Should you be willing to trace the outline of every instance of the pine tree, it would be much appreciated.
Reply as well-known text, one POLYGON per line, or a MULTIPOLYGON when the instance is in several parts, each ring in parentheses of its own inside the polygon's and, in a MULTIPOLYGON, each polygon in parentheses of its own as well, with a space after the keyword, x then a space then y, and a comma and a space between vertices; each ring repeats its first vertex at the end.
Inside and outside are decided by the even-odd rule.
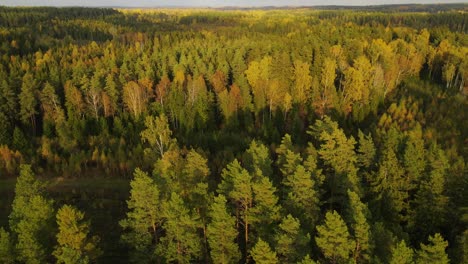
POLYGON ((10 145, 11 148, 11 141, 12 131, 11 124, 7 117, 4 113, 0 111, 0 146, 6 145, 10 145))
POLYGON ((436 264, 448 264, 449 262, 448 256, 445 251, 448 245, 448 242, 444 240, 442 236, 438 232, 433 236, 429 236, 429 240, 430 244, 429 245, 421 244, 421 249, 417 253, 417 259, 416 263, 419 264, 431 263, 436 264))
POLYGON ((302 159, 299 154, 295 153, 290 134, 285 134, 282 139, 280 146, 275 150, 278 155, 276 162, 283 176, 286 177, 290 174, 294 173, 296 166, 302 162, 302 159))
POLYGON ((125 232, 122 236, 122 240, 134 249, 131 255, 135 262, 146 262, 151 260, 152 254, 152 250, 154 250, 154 242, 157 238, 156 235, 161 223, 162 215, 159 199, 159 191, 158 187, 150 177, 144 172, 139 169, 135 169, 134 178, 131 182, 130 198, 127 202, 129 212, 127 212, 127 217, 123 220, 119 222, 125 232))
POLYGON ((29 73, 24 75, 22 84, 21 88, 21 92, 19 96, 20 112, 20 118, 23 123, 27 125, 31 125, 33 133, 35 132, 36 128, 36 119, 35 115, 37 114, 37 108, 36 110, 37 102, 36 93, 37 85, 36 81, 33 75, 29 73))
POLYGON ((356 142, 353 137, 347 138, 343 130, 339 127, 337 122, 333 121, 327 116, 325 116, 324 121, 318 120, 308 133, 314 135, 318 134, 319 138, 322 143, 319 152, 320 156, 327 165, 331 166, 336 173, 349 173, 356 170, 355 165, 357 161, 354 146, 356 142))
POLYGON ((404 156, 404 166, 409 179, 410 189, 413 190, 416 188, 420 180, 426 166, 425 154, 426 150, 424 148, 424 141, 422 138, 422 132, 420 126, 418 126, 419 130, 417 129, 414 131, 410 131, 409 137, 405 147, 404 156))
POLYGON ((356 244, 354 250, 354 260, 356 263, 363 262, 369 262, 372 254, 371 235, 367 217, 369 213, 366 205, 362 203, 358 195, 352 191, 348 190, 349 204, 349 219, 348 223, 350 223, 353 236, 354 236, 356 244))
POLYGON ((325 221, 323 225, 317 226, 317 235, 315 238, 318 247, 319 247, 326 259, 329 259, 331 263, 343 263, 347 262, 350 258, 350 253, 354 248, 354 244, 350 237, 346 224, 341 217, 336 211, 331 212, 327 212, 325 217, 325 221))
POLYGON ((249 241, 249 230, 253 220, 253 215, 252 211, 253 203, 252 177, 240 164, 236 159, 223 170, 222 175, 223 180, 218 187, 218 193, 224 194, 236 208, 236 213, 237 221, 244 226, 244 238, 246 249, 249 241))
POLYGON ((206 214, 207 207, 208 203, 208 183, 207 179, 210 174, 210 171, 208 167, 208 160, 200 154, 194 150, 190 150, 187 154, 185 158, 183 172, 182 170, 183 178, 180 182, 181 188, 181 193, 179 193, 187 202, 189 206, 193 208, 197 208, 200 214, 206 214))
POLYGON ((412 225, 417 234, 421 234, 423 237, 436 232, 440 232, 440 229, 443 227, 447 217, 447 211, 449 200, 445 193, 445 185, 449 164, 444 152, 436 146, 433 146, 430 151, 429 158, 430 171, 426 178, 421 181, 419 189, 416 194, 414 202, 415 208, 415 215, 413 219, 412 225))
POLYGON ((35 178, 30 165, 21 165, 20 170, 20 176, 18 177, 15 189, 15 197, 12 206, 12 211, 9 217, 10 228, 16 242, 15 247, 17 254, 17 260, 27 263, 42 263, 49 254, 49 248, 47 242, 50 241, 50 229, 53 212, 52 201, 45 199, 42 195, 42 186, 35 178))
POLYGON ((117 85, 114 79, 114 75, 110 73, 106 76, 104 89, 106 93, 106 94, 109 98, 108 106, 109 110, 109 114, 112 115, 118 110, 119 90, 117 89, 117 85))
POLYGON ((252 258, 256 264, 275 264, 279 263, 276 253, 272 250, 268 244, 260 238, 256 244, 252 249, 250 252, 250 254, 252 258))
POLYGON ((175 262, 183 264, 184 263, 191 263, 197 260, 201 255, 201 240, 197 233, 197 228, 200 226, 197 219, 191 215, 180 196, 172 192, 170 200, 164 204, 164 211, 165 221, 163 225, 165 232, 165 236, 161 238, 160 242, 156 248, 156 254, 160 257, 164 258, 167 263, 175 262))
POLYGON ((308 254, 299 262, 296 263, 301 264, 316 264, 317 262, 311 259, 309 254, 308 254))
POLYGON ((286 207, 289 213, 302 220, 304 224, 313 228, 318 219, 318 215, 320 211, 320 203, 317 183, 312 178, 311 173, 305 169, 302 165, 298 165, 295 172, 292 174, 287 176, 284 182, 287 192, 286 202, 286 207))
POLYGON ((14 263, 14 256, 13 249, 14 251, 13 245, 10 234, 2 228, 0 228, 0 262, 6 264, 10 264, 14 263))
POLYGON ((358 134, 359 140, 359 144, 358 151, 357 149, 358 155, 357 159, 359 165, 365 168, 369 168, 374 162, 374 160, 376 152, 375 146, 371 135, 365 135, 360 129, 358 134))
POLYGON ((373 191, 376 195, 380 205, 383 215, 388 219, 396 223, 407 220, 407 216, 406 213, 409 207, 408 200, 408 196, 409 186, 403 170, 394 150, 388 143, 385 148, 379 164, 379 169, 371 183, 373 191))
POLYGON ((266 146, 259 142, 254 139, 251 143, 244 156, 246 157, 244 158, 245 164, 245 168, 252 174, 256 176, 261 175, 268 177, 272 177, 272 171, 271 166, 272 162, 270 157, 269 150, 266 146))
POLYGON ((327 179, 331 193, 330 202, 332 204, 337 202, 343 204, 346 199, 347 190, 350 189, 360 194, 360 184, 357 178, 357 167, 356 169, 357 157, 354 148, 356 142, 353 137, 347 138, 343 130, 339 127, 337 122, 333 121, 327 116, 323 120, 317 120, 314 126, 312 126, 308 133, 318 138, 322 143, 318 152, 325 165, 328 165, 331 170, 327 179))
POLYGON ((235 224, 235 218, 230 215, 227 211, 226 205, 227 201, 223 195, 214 198, 214 201, 211 205, 210 210, 210 214, 211 221, 207 228, 207 232, 208 242, 211 249, 210 253, 213 263, 220 263, 224 264, 229 263, 238 263, 241 257, 238 246, 235 242, 238 235, 235 224))
POLYGON ((414 251, 406 245, 405 241, 403 240, 397 244, 392 250, 392 255, 391 259, 390 264, 413 264, 414 262, 414 251))
POLYGON ((85 264, 94 262, 100 254, 100 250, 96 247, 99 240, 98 236, 88 237, 90 228, 89 223, 84 221, 84 213, 69 205, 65 205, 58 210, 56 217, 59 230, 57 237, 58 246, 54 250, 53 254, 57 259, 57 263, 72 264, 77 263, 81 263, 85 264))
POLYGON ((308 251, 308 247, 310 240, 309 234, 305 234, 301 228, 299 220, 293 217, 290 214, 282 220, 282 221, 279 225, 279 229, 275 235, 276 247, 275 247, 278 254, 278 257, 281 263, 292 263, 301 260, 308 251))
POLYGON ((31 145, 30 143, 23 132, 20 128, 15 126, 14 130, 13 131, 12 148, 19 151, 24 155, 26 154, 30 154, 31 150, 31 145))
POLYGON ((254 202, 254 206, 251 211, 253 216, 252 222, 258 234, 258 235, 266 239, 270 236, 272 230, 272 224, 273 224, 280 219, 280 208, 278 205, 278 198, 275 193, 276 189, 268 178, 262 176, 261 178, 257 179, 257 181, 253 183, 252 188, 254 196, 253 200, 254 202))
POLYGON ((7 116, 12 120, 17 118, 18 111, 17 110, 18 100, 17 95, 13 86, 8 84, 7 80, 6 82, 7 77, 0 72, 0 112, 1 112, 7 116))

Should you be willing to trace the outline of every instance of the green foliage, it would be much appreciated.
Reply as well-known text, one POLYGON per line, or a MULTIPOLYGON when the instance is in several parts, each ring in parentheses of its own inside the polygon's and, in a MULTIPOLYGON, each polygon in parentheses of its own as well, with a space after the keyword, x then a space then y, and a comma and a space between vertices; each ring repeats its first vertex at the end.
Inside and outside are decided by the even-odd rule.
MULTIPOLYGON (((19 222, 12 229, 17 236, 17 243, 15 248, 18 253, 17 260, 27 263, 42 263, 50 254, 47 243, 50 230, 50 219, 52 218, 54 211, 52 206, 52 202, 45 199, 39 195, 36 195, 28 200, 28 206, 20 209, 22 211, 19 222)), ((15 211, 19 210, 16 207, 15 211)))
POLYGON ((174 140, 171 138, 172 132, 169 127, 168 121, 166 116, 163 114, 158 117, 150 116, 146 117, 145 122, 146 129, 141 132, 141 137, 143 142, 148 142, 150 148, 144 150, 149 156, 157 154, 162 157, 166 151, 170 149, 174 145, 174 140))
POLYGON ((226 206, 227 200, 223 195, 216 196, 210 208, 210 214, 211 222, 208 224, 207 231, 208 242, 210 247, 210 255, 213 263, 238 263, 241 256, 238 246, 235 242, 238 235, 235 224, 235 218, 228 213, 226 206))
POLYGON ((338 127, 338 122, 332 121, 329 117, 325 117, 322 125, 322 120, 317 120, 313 129, 319 133, 319 138, 322 143, 319 152, 320 156, 327 165, 331 166, 336 173, 349 173, 355 170, 356 156, 354 149, 355 141, 352 137, 348 139, 341 128, 338 127), (322 131, 321 127, 326 127, 322 131))
POLYGON ((7 117, 4 113, 0 111, 0 145, 6 145, 10 143, 11 141, 11 125, 7 117))
POLYGON ((218 187, 218 192, 226 196, 232 204, 236 206, 237 217, 237 221, 241 221, 244 228, 244 238, 247 245, 249 238, 249 229, 254 217, 252 212, 253 202, 252 177, 248 172, 248 171, 241 167, 240 163, 236 159, 233 162, 227 165, 226 169, 223 170, 222 175, 223 180, 218 187))
POLYGON ((180 195, 183 197, 187 197, 187 201, 191 207, 202 209, 205 213, 209 203, 208 199, 208 177, 210 174, 210 170, 208 167, 208 163, 207 159, 200 154, 194 150, 190 150, 186 156, 184 167, 182 172, 183 178, 181 181, 182 189, 180 195))
POLYGON ((354 146, 356 142, 353 137, 347 138, 343 130, 339 127, 337 122, 333 121, 326 115, 323 122, 321 119, 316 121, 315 125, 311 127, 308 133, 316 137, 321 143, 318 153, 325 164, 331 168, 332 172, 330 172, 327 181, 331 190, 331 203, 336 203, 335 199, 342 204, 348 188, 360 194, 360 184, 357 178, 357 170, 356 165, 357 161, 357 157, 354 146))
POLYGON ((403 240, 400 242, 393 248, 392 253, 392 257, 390 263, 391 264, 413 264, 414 262, 414 251, 405 244, 407 243, 403 240))
POLYGON ((271 249, 267 242, 264 241, 260 238, 250 252, 250 254, 253 260, 256 264, 274 264, 279 263, 276 253, 271 249))
POLYGON ((197 260, 201 255, 201 242, 197 232, 199 225, 198 219, 193 216, 186 207, 182 199, 176 193, 172 193, 170 200, 165 203, 163 207, 163 211, 165 219, 163 226, 166 232, 156 247, 156 252, 157 256, 163 258, 166 262, 191 263, 197 260))
POLYGON ((293 263, 298 261, 302 259, 305 254, 310 251, 308 248, 310 240, 309 234, 305 234, 301 228, 299 220, 295 218, 288 214, 282 221, 279 225, 279 228, 275 236, 276 245, 276 249, 280 262, 285 263, 293 263))
POLYGON ((358 154, 358 163, 359 165, 364 167, 365 168, 369 168, 374 162, 376 153, 376 149, 371 135, 366 135, 359 130, 358 137, 359 135, 359 146, 357 150, 358 154))
POLYGON ((341 217, 336 211, 331 212, 327 212, 325 216, 325 220, 324 224, 316 227, 317 231, 317 235, 315 238, 317 245, 320 249, 325 257, 327 259, 333 263, 344 263, 348 262, 351 258, 351 253, 354 248, 354 243, 349 234, 346 224, 341 217))
POLYGON ((373 245, 372 246, 370 227, 368 221, 368 214, 369 214, 367 206, 362 202, 357 194, 353 192, 348 190, 349 204, 349 221, 348 221, 351 225, 351 233, 353 234, 355 241, 355 246, 353 254, 355 262, 360 263, 365 262, 369 262, 372 255, 372 251, 373 245))
POLYGON ((35 117, 33 116, 37 114, 36 106, 37 104, 36 91, 37 87, 36 81, 31 73, 28 73, 24 75, 22 84, 21 88, 21 92, 19 96, 20 112, 20 118, 23 123, 27 125, 31 125, 34 131, 35 127, 35 117))
POLYGON ((29 154, 30 149, 30 144, 23 132, 19 127, 15 127, 15 128, 13 131, 13 136, 12 147, 16 150, 20 151, 20 152, 25 154, 29 154))
POLYGON ((412 224, 421 236, 427 236, 432 233, 439 232, 447 218, 448 198, 445 194, 445 184, 447 175, 448 161, 443 151, 436 146, 433 146, 430 152, 429 157, 430 172, 428 176, 422 179, 414 201, 415 207, 415 216, 412 224))
POLYGON ((405 177, 404 171, 398 159, 394 150, 389 147, 387 147, 384 151, 383 155, 379 164, 379 168, 377 173, 371 181, 371 185, 374 193, 376 194, 377 200, 380 204, 382 214, 395 222, 402 221, 407 219, 405 213, 408 209, 408 198, 410 186, 409 186, 407 177, 405 177))
POLYGON ((417 253, 417 259, 416 263, 420 264, 425 263, 445 264, 449 263, 448 256, 445 251, 448 245, 448 244, 438 232, 433 236, 429 236, 429 240, 430 244, 426 245, 427 244, 421 244, 421 249, 417 253))
POLYGON ((424 142, 420 134, 422 132, 417 130, 410 135, 405 147, 404 158, 404 165, 410 179, 411 189, 415 189, 415 186, 419 181, 421 177, 424 172, 426 165, 424 142))
POLYGON ((127 202, 128 210, 126 218, 119 222, 125 232, 122 236, 122 240, 134 249, 131 255, 136 262, 149 262, 152 258, 152 252, 154 249, 154 242, 157 232, 160 227, 162 220, 161 205, 159 201, 159 191, 158 187, 150 177, 144 172, 139 169, 135 169, 134 178, 131 182, 130 198, 127 202))
POLYGON ((315 264, 318 262, 315 262, 315 261, 311 259, 309 255, 307 255, 299 262, 296 263, 301 264, 315 264))
POLYGON ((272 162, 270 158, 269 149, 263 144, 253 140, 250 145, 245 154, 245 167, 250 173, 254 175, 270 177, 272 176, 272 171, 271 166, 272 162))
POLYGON ((254 206, 251 211, 253 215, 252 222, 256 224, 255 226, 259 235, 265 238, 271 233, 271 224, 276 223, 280 218, 280 208, 278 204, 278 198, 275 193, 276 193, 276 189, 273 185, 271 181, 266 177, 262 177, 252 184, 252 188, 254 196, 253 200, 254 206))
POLYGON ((90 263, 94 262, 101 252, 97 247, 99 240, 98 236, 88 237, 90 228, 89 223, 84 221, 84 214, 72 206, 64 205, 58 211, 56 217, 59 230, 57 237, 58 246, 54 250, 53 254, 57 259, 57 263, 71 264, 72 263, 90 263))
POLYGON ((302 165, 298 165, 294 173, 286 177, 284 184, 287 188, 287 197, 285 202, 287 210, 296 217, 303 220, 305 224, 313 227, 318 219, 320 204, 318 189, 317 183, 312 178, 311 172, 307 171, 302 165))
POLYGON ((52 201, 45 199, 42 195, 42 186, 35 178, 30 165, 21 165, 20 170, 20 174, 17 180, 15 191, 15 197, 12 206, 12 211, 9 217, 10 228, 15 240, 15 250, 17 253, 17 260, 26 263, 42 263, 50 255, 49 248, 51 222, 54 212, 52 205, 52 201))
POLYGON ((372 261, 379 263, 388 263, 391 261, 392 253, 393 248, 395 243, 393 242, 396 240, 392 232, 386 228, 383 222, 377 222, 372 225, 372 229, 371 231, 373 240, 373 244, 375 245, 374 251, 374 255, 372 261))
MULTIPOLYGON (((431 234, 439 233, 446 238, 451 262, 463 262, 465 248, 466 136, 468 129, 466 105, 467 88, 466 5, 410 5, 386 7, 343 7, 339 10, 299 9, 277 10, 216 10, 68 8, 24 8, 0 7, 0 174, 1 211, 10 212, 11 184, 20 163, 30 162, 40 177, 52 182, 45 190, 23 166, 10 216, 9 236, 4 232, 0 237, 9 258, 0 262, 53 262, 53 211, 45 191, 56 197, 59 205, 73 201, 91 218, 108 208, 100 202, 81 203, 82 195, 67 183, 75 178, 88 183, 87 176, 105 177, 112 181, 121 177, 127 181, 135 170, 127 205, 103 189, 97 195, 116 206, 108 215, 115 219, 126 214, 118 227, 116 220, 102 223, 93 220, 96 232, 110 234, 103 237, 103 262, 115 262, 114 256, 125 262, 209 262, 218 254, 213 239, 223 241, 208 230, 218 223, 229 239, 224 241, 230 257, 225 262, 252 262, 249 252, 259 238, 276 247, 278 262, 314 262, 302 253, 318 254, 322 248, 311 242, 303 253, 289 245, 306 233, 316 236, 316 224, 327 210, 341 211, 349 229, 349 250, 346 258, 336 256, 336 262, 399 263, 397 256, 406 256, 431 234), (227 200, 214 211, 216 189, 227 200), (174 245, 183 245, 185 252, 177 252, 174 245), (152 171, 151 177, 135 168, 152 171), (405 247, 395 241, 412 241, 405 247), (120 236, 125 245, 113 243, 120 236)), ((61 255, 77 255, 76 250, 63 249, 61 255)), ((319 261, 334 262, 323 253, 319 261)))
POLYGON ((1 262, 6 264, 10 264, 14 263, 13 243, 12 242, 10 234, 2 228, 0 228, 0 260, 1 262))

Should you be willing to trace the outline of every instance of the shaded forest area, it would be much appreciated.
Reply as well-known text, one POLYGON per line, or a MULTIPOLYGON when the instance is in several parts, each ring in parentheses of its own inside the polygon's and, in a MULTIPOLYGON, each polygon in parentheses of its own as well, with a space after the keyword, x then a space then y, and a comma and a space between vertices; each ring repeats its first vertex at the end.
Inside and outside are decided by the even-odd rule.
POLYGON ((0 225, 0 263, 419 263, 464 263, 468 262, 467 141, 468 50, 467 5, 453 5, 321 10, 305 8, 277 10, 30 8, 0 7, 0 225))

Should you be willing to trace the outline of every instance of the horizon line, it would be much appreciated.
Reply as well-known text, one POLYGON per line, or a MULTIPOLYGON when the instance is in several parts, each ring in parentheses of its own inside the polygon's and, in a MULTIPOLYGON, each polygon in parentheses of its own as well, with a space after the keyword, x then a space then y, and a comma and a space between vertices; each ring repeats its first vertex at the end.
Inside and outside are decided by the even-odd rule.
POLYGON ((440 2, 442 3, 411 3, 389 4, 381 4, 359 5, 343 5, 339 4, 329 5, 269 5, 258 6, 254 5, 253 6, 239 5, 213 6, 207 5, 208 6, 198 5, 153 5, 155 6, 147 5, 137 5, 133 6, 131 5, 127 6, 111 5, 94 6, 90 5, 1 5, 0 3, 0 7, 15 7, 36 8, 45 7, 68 8, 78 7, 87 8, 156 8, 200 8, 212 8, 216 9, 229 8, 249 9, 262 8, 302 8, 325 7, 357 7, 355 8, 364 7, 373 7, 396 6, 433 6, 456 5, 464 5, 468 6, 468 2, 461 3, 459 2, 452 2, 446 3, 440 2))

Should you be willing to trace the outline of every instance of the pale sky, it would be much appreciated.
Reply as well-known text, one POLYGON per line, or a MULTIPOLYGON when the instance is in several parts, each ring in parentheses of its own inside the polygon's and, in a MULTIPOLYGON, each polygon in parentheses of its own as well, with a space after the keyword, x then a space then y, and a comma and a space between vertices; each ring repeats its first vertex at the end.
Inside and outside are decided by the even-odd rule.
POLYGON ((303 6, 326 5, 368 5, 422 3, 468 3, 468 0, 288 0, 233 0, 229 1, 225 0, 0 0, 0 5, 15 6, 102 6, 142 7, 182 6, 198 6, 209 7, 232 6, 242 6, 246 7, 251 6, 303 6))

